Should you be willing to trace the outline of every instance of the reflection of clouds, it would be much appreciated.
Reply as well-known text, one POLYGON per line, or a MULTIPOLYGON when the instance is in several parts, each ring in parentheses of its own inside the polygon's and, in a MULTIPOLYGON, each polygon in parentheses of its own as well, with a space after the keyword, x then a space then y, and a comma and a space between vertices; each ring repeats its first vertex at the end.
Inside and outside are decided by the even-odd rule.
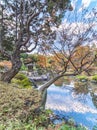
POLYGON ((59 113, 59 115, 64 117, 67 116, 74 118, 75 120, 81 123, 82 123, 87 126, 88 123, 89 127, 93 126, 95 123, 96 122, 97 124, 97 110, 92 102, 92 98, 90 94, 91 93, 85 94, 87 95, 83 94, 79 94, 77 95, 74 91, 72 87, 70 90, 70 86, 65 88, 66 87, 59 88, 52 85, 48 90, 48 92, 46 106, 47 109, 51 109, 55 111, 56 113, 56 110, 58 115, 59 113), (90 123, 91 121, 91 125, 90 123))
POLYGON ((96 0, 82 0, 82 5, 84 5, 84 7, 89 7, 89 6, 92 2, 96 2, 96 0))
POLYGON ((74 93, 70 93, 70 90, 66 89, 65 91, 65 88, 60 90, 58 89, 60 88, 54 88, 53 86, 52 90, 51 92, 51 88, 49 92, 48 90, 48 95, 47 99, 46 108, 52 109, 57 110, 55 109, 68 112, 73 111, 83 113, 87 112, 96 113, 97 115, 97 110, 95 108, 91 108, 93 107, 91 99, 89 94, 88 96, 87 94, 84 98, 84 95, 81 95, 79 98, 79 95, 74 95, 74 93), (86 103, 88 104, 83 104, 86 103), (85 103, 84 101, 85 99, 85 103))
POLYGON ((82 4, 84 7, 88 7, 93 0, 82 0, 82 4))

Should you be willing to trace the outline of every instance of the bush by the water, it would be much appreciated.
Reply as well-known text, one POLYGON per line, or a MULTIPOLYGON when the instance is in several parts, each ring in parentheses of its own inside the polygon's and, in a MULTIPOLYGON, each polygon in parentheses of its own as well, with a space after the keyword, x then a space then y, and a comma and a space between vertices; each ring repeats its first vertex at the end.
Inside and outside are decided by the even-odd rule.
POLYGON ((97 83, 97 75, 93 75, 95 76, 92 76, 92 80, 96 81, 97 83))
POLYGON ((81 81, 87 81, 88 80, 87 76, 83 75, 80 75, 76 76, 77 79, 81 81))
POLYGON ((24 74, 20 73, 18 73, 12 81, 12 83, 13 83, 17 84, 19 88, 31 88, 32 87, 32 83, 31 82, 24 74))

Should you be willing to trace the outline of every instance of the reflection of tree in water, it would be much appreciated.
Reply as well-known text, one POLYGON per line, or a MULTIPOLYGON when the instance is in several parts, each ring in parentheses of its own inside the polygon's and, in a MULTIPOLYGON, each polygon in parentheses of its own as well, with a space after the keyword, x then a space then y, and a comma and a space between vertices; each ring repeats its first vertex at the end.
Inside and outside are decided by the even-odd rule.
POLYGON ((92 101, 95 107, 97 108, 97 83, 90 83, 91 88, 91 92, 90 92, 92 99, 92 101))
POLYGON ((86 98, 88 94, 89 92, 92 98, 92 101, 95 107, 97 108, 97 83, 95 88, 95 84, 91 84, 86 82, 82 83, 84 82, 75 82, 74 85, 74 89, 73 89, 75 94, 78 96, 76 97, 80 99, 78 100, 84 100, 82 101, 86 102, 86 98), (91 91, 90 93, 90 89, 91 87, 91 91))
POLYGON ((60 88, 63 84, 64 80, 64 78, 61 78, 56 81, 54 83, 55 86, 60 86, 60 88))
POLYGON ((91 92, 91 95, 94 106, 97 108, 97 94, 91 92))
POLYGON ((71 79, 67 77, 63 77, 54 82, 54 85, 60 87, 58 86, 62 87, 63 85, 64 84, 69 85, 71 83, 71 79))
POLYGON ((84 82, 75 82, 74 85, 74 89, 73 87, 74 94, 77 99, 79 99, 79 101, 83 101, 84 103, 87 102, 87 96, 89 92, 89 87, 88 83, 84 82))
POLYGON ((76 94, 84 94, 85 95, 89 93, 89 87, 88 83, 84 82, 75 82, 74 85, 74 90, 76 94))

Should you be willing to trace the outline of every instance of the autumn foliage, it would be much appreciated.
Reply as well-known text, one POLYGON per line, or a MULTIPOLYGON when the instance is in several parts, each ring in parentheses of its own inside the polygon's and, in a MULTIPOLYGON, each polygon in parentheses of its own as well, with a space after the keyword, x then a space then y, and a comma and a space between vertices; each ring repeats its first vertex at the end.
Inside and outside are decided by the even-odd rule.
POLYGON ((10 69, 12 66, 11 62, 9 61, 1 61, 0 63, 0 67, 6 67, 10 69))

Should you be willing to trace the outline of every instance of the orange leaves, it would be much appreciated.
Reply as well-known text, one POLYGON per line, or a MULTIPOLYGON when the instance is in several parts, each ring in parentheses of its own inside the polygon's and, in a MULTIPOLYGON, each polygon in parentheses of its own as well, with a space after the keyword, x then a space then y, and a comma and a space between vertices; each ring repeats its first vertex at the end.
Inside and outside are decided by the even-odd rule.
POLYGON ((1 61, 0 64, 1 67, 8 67, 10 69, 12 67, 12 63, 9 61, 1 61))
POLYGON ((87 64, 88 66, 91 62, 92 58, 91 48, 88 46, 80 46, 76 48, 75 51, 72 56, 72 59, 71 59, 74 64, 76 67, 77 68, 83 68, 81 67, 85 68, 87 67, 87 64))
POLYGON ((74 55, 72 56, 79 59, 83 57, 90 52, 90 47, 88 46, 79 46, 78 48, 77 46, 77 50, 76 48, 74 55))
POLYGON ((46 56, 42 55, 38 55, 38 60, 37 64, 43 68, 46 68, 47 64, 47 60, 46 56))

